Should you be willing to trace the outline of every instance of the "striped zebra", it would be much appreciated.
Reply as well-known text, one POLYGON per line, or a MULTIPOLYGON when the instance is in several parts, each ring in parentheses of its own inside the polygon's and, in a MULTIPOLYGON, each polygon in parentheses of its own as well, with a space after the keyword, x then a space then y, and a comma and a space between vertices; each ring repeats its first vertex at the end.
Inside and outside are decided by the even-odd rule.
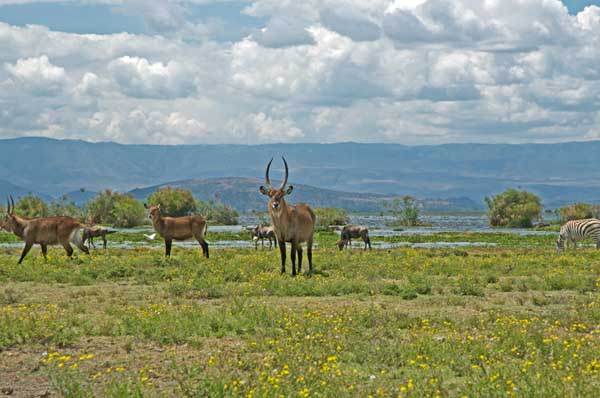
POLYGON ((567 222, 561 227, 558 239, 556 243, 557 249, 559 252, 564 249, 565 243, 568 249, 569 241, 572 241, 575 250, 577 246, 577 241, 586 239, 587 238, 591 238, 595 241, 597 250, 600 248, 600 220, 591 218, 591 219, 572 220, 567 222))

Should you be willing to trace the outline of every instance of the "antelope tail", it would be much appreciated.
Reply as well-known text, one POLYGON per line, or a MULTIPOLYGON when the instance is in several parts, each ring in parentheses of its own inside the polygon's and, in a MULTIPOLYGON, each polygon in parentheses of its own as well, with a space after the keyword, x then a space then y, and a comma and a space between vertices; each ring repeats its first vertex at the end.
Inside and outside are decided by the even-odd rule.
POLYGON ((69 237, 69 241, 75 245, 79 247, 83 244, 82 239, 83 232, 85 228, 83 226, 79 226, 81 227, 74 229, 71 233, 69 237))

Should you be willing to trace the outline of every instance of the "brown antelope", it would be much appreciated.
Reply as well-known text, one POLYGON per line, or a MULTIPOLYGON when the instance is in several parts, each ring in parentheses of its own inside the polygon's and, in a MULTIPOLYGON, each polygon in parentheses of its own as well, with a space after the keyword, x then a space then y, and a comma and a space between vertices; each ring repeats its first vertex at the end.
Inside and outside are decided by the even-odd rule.
POLYGON ((85 243, 86 240, 88 240, 90 245, 95 248, 95 244, 93 242, 93 237, 100 237, 103 241, 103 246, 105 250, 107 247, 107 243, 106 234, 112 234, 118 231, 112 230, 108 230, 110 229, 100 226, 94 226, 90 227, 84 228, 82 236, 82 241, 85 243))
POLYGON ((257 251, 258 241, 260 238, 261 242, 261 247, 264 247, 264 238, 268 239, 269 243, 269 248, 272 248, 273 244, 277 247, 277 242, 275 232, 273 226, 264 226, 260 225, 252 228, 252 237, 255 243, 255 248, 257 251))
POLYGON ((341 234, 341 238, 336 244, 339 248, 341 250, 349 245, 351 246, 351 240, 352 238, 356 239, 360 237, 364 242, 365 245, 364 250, 366 250, 367 246, 371 249, 371 244, 368 229, 364 227, 352 225, 347 225, 342 229, 341 234))
POLYGON ((34 244, 39 244, 44 258, 46 258, 48 245, 61 244, 70 258, 73 253, 72 243, 85 253, 89 255, 89 250, 83 243, 81 235, 82 224, 70 217, 62 216, 28 219, 17 216, 14 212, 14 201, 11 195, 9 203, 7 200, 7 218, 1 227, 13 233, 24 241, 25 245, 18 263, 21 264, 23 260, 34 244))
POLYGON ((205 256, 209 259, 209 249, 208 244, 204 238, 205 233, 207 228, 207 224, 204 218, 198 215, 178 217, 163 217, 161 214, 160 205, 155 205, 149 206, 146 204, 143 206, 147 209, 155 231, 162 236, 165 242, 165 255, 170 257, 171 248, 173 240, 185 240, 193 237, 198 241, 205 256))
POLYGON ((265 178, 266 186, 260 186, 260 192, 270 198, 268 204, 268 209, 279 245, 281 257, 281 272, 285 274, 286 250, 285 242, 291 242, 292 275, 296 276, 296 252, 298 255, 298 274, 301 270, 302 260, 302 252, 301 243, 307 242, 307 254, 309 265, 309 275, 312 275, 312 247, 316 215, 309 206, 303 203, 299 203, 295 205, 288 205, 283 197, 290 194, 293 190, 293 186, 286 187, 289 172, 286 160, 282 157, 285 167, 285 177, 279 188, 274 189, 270 181, 269 174, 270 167, 273 160, 272 158, 266 169, 265 178))

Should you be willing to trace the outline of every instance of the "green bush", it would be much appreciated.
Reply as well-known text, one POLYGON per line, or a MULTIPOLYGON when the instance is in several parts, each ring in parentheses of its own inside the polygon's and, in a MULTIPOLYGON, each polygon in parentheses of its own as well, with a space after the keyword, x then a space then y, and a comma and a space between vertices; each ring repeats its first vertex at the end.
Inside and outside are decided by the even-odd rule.
POLYGON ((143 224, 146 219, 146 212, 141 202, 129 195, 117 193, 110 190, 106 190, 101 192, 93 199, 88 202, 85 207, 86 217, 86 221, 93 224, 110 224, 116 227, 129 228, 143 224))
POLYGON ((343 209, 337 208, 313 208, 314 212, 316 216, 316 223, 318 227, 327 227, 330 225, 343 225, 348 224, 349 220, 347 211, 343 209))
POLYGON ((506 191, 490 198, 486 196, 485 201, 488 207, 488 218, 491 226, 517 228, 527 228, 532 227, 534 221, 539 220, 541 213, 542 207, 540 198, 534 194, 526 191, 521 191, 514 189, 507 189, 506 191))
POLYGON ((204 216, 209 224, 226 225, 237 225, 239 215, 233 207, 224 204, 211 201, 198 201, 197 206, 198 212, 204 216))
POLYGON ((28 218, 48 217, 49 211, 48 207, 44 201, 40 198, 31 194, 28 194, 17 201, 15 205, 15 214, 28 218))
POLYGON ((67 202, 67 198, 64 194, 60 199, 54 201, 49 204, 49 214, 53 216, 67 216, 79 219, 83 219, 83 210, 79 207, 73 202, 67 202))
POLYGON ((577 203, 562 207, 559 211, 559 217, 562 222, 573 220, 591 218, 598 218, 600 215, 600 206, 579 202, 581 203, 577 203))
POLYGON ((395 198, 392 200, 384 203, 384 207, 388 209, 388 211, 395 219, 392 225, 409 226, 416 226, 421 225, 421 221, 419 219, 419 213, 420 213, 418 201, 414 197, 407 195, 399 198, 395 198))
POLYGON ((148 197, 148 203, 151 205, 156 205, 160 204, 161 208, 161 214, 172 217, 185 216, 195 213, 197 208, 196 203, 191 191, 185 189, 179 188, 166 187, 156 191, 148 197))

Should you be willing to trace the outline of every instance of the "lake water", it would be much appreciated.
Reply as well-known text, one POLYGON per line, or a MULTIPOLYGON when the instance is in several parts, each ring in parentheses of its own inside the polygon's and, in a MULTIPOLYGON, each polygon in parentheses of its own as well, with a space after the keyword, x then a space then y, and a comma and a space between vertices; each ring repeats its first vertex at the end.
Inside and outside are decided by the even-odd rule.
MULTIPOLYGON (((443 232, 481 232, 510 233, 522 235, 555 235, 556 232, 541 231, 526 229, 494 229, 489 227, 485 214, 461 214, 457 215, 437 214, 425 214, 421 216, 421 220, 430 226, 425 227, 393 228, 386 226, 393 221, 393 217, 376 215, 353 215, 349 216, 351 224, 362 225, 368 227, 370 234, 373 239, 372 248, 385 249, 396 247, 410 247, 425 248, 448 247, 493 246, 496 243, 476 242, 433 242, 421 243, 399 242, 392 243, 384 242, 377 242, 377 237, 394 236, 427 235, 443 232)), ((233 240, 211 241, 210 232, 229 232, 236 233, 247 231, 259 222, 253 216, 243 216, 239 219, 243 225, 231 226, 208 226, 207 239, 212 248, 253 248, 254 244, 250 239, 250 235, 248 232, 248 240, 233 240)), ((160 237, 151 244, 147 242, 132 242, 112 243, 108 237, 109 247, 127 249, 139 247, 148 247, 165 250, 160 237)), ((116 229, 124 233, 141 233, 150 234, 154 232, 151 227, 129 229, 116 229)), ((174 246, 192 248, 199 247, 198 242, 191 241, 173 242, 174 246)), ((22 243, 1 243, 0 247, 22 247, 22 243)), ((362 241, 355 239, 354 248, 358 249, 363 247, 362 241)))

